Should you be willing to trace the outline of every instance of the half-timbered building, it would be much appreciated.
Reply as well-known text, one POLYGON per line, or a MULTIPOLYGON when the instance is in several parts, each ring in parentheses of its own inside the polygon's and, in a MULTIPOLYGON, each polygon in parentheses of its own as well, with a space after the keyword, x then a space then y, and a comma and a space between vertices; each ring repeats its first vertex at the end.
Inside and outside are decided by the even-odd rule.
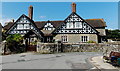
POLYGON ((76 4, 74 3, 72 3, 72 11, 70 15, 64 20, 60 21, 49 21, 51 20, 45 21, 33 21, 32 18, 33 12, 33 8, 31 5, 29 8, 29 15, 28 17, 25 15, 24 14, 18 18, 19 19, 14 22, 9 22, 5 27, 4 25, 4 30, 8 30, 6 32, 6 34, 20 34, 24 36, 30 40, 33 38, 35 39, 39 39, 42 41, 40 42, 48 43, 53 42, 57 40, 59 40, 63 42, 64 43, 83 43, 91 41, 93 41, 97 43, 104 42, 105 40, 106 33, 105 30, 106 24, 104 20, 105 19, 84 19, 77 14, 76 11, 76 4))

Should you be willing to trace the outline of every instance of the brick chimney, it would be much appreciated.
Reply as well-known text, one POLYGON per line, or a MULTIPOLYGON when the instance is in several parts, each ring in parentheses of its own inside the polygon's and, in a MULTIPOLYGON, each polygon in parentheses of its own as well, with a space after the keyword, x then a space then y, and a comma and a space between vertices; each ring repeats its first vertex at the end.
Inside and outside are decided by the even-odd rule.
POLYGON ((33 6, 31 4, 29 7, 28 14, 30 19, 34 18, 33 17, 33 6))
POLYGON ((72 8, 72 12, 76 12, 76 4, 74 3, 71 4, 72 8))
POLYGON ((12 19, 13 24, 14 23, 14 19, 12 19))

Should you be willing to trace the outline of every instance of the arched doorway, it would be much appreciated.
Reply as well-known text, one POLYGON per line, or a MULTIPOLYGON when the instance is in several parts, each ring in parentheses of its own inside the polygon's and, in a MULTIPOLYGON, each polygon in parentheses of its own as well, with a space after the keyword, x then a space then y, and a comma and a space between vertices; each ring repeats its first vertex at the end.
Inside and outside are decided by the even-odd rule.
POLYGON ((36 51, 37 43, 39 40, 40 42, 40 36, 36 33, 34 31, 30 30, 29 32, 24 35, 24 43, 26 47, 26 51, 36 51))

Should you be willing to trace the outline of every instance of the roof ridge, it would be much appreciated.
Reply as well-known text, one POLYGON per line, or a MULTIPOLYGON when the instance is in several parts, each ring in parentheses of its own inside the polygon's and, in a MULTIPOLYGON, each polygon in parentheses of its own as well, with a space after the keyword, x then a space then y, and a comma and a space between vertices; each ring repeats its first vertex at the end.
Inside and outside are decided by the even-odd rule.
POLYGON ((87 20, 105 20, 102 18, 96 18, 94 19, 84 19, 87 20))
MULTIPOLYGON (((60 20, 52 21, 48 20, 51 22, 63 21, 65 20, 60 20)), ((46 21, 33 21, 36 22, 48 22, 46 21)))

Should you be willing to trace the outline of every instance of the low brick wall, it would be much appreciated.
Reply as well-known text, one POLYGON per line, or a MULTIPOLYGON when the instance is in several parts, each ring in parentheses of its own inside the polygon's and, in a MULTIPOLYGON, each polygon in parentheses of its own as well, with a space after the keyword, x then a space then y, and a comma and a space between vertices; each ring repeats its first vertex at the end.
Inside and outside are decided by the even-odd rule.
POLYGON ((37 48, 37 52, 44 53, 50 53, 59 52, 57 51, 62 52, 105 52, 109 53, 111 51, 119 51, 120 53, 120 44, 114 43, 98 43, 100 44, 94 43, 81 43, 77 44, 67 43, 62 44, 52 43, 39 43, 38 41, 37 48))

